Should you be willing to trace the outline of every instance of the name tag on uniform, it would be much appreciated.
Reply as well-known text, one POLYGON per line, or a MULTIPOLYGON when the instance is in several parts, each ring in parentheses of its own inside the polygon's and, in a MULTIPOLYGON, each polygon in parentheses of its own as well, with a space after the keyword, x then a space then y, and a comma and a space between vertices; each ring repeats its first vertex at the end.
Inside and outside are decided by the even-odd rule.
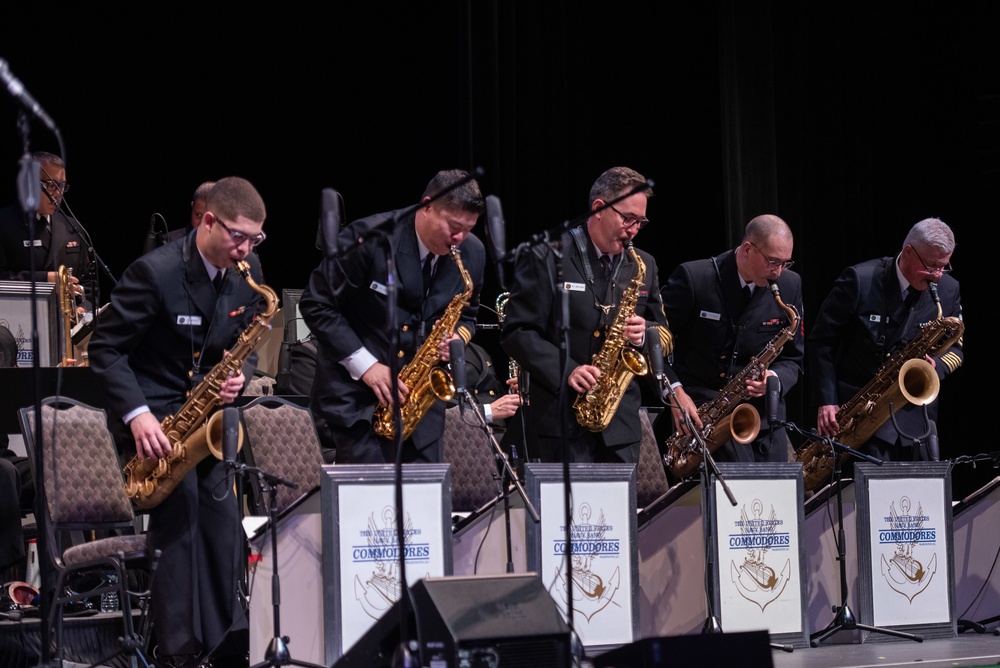
POLYGON ((703 310, 699 312, 699 317, 706 319, 717 321, 721 320, 721 317, 719 313, 705 311, 703 310))
POLYGON ((585 283, 564 282, 564 290, 569 291, 585 291, 585 283))
POLYGON ((387 288, 386 286, 375 281, 370 284, 370 289, 378 293, 383 295, 387 295, 387 288))
POLYGON ((32 242, 29 242, 29 240, 25 240, 21 243, 23 243, 23 247, 27 248, 31 246, 40 247, 43 245, 40 239, 36 239, 32 242))
POLYGON ((202 324, 202 320, 201 316, 195 315, 177 315, 176 325, 191 326, 198 326, 202 324))

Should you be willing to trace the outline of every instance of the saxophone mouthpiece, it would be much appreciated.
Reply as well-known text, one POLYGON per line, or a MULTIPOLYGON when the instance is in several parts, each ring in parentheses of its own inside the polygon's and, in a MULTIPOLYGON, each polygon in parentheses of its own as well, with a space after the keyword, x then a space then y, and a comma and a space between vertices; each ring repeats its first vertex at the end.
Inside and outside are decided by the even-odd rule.
POLYGON ((776 282, 769 280, 768 282, 770 290, 775 297, 780 296, 780 291, 778 287, 776 282))
POLYGON ((938 294, 937 283, 928 281, 928 288, 931 296, 935 304, 939 304, 940 300, 938 294))

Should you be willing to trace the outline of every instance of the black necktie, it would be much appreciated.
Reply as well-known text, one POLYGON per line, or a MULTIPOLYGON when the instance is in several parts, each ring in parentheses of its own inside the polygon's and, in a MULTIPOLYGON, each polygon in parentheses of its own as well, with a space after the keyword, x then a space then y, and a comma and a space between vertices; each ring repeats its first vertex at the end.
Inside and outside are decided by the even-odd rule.
POLYGON ((748 305, 752 298, 752 291, 749 284, 744 286, 742 291, 743 303, 744 309, 748 305))
POLYGON ((912 309, 915 304, 920 296, 920 292, 911 286, 906 289, 906 295, 904 299, 904 305, 907 310, 912 309))
POLYGON ((221 294, 224 280, 224 271, 218 271, 215 276, 213 280, 213 284, 217 295, 221 294))
POLYGON ((605 253, 600 256, 600 261, 604 270, 606 277, 610 277, 611 273, 611 257, 605 253))
POLYGON ((432 279, 432 271, 434 256, 432 253, 428 253, 425 257, 422 270, 424 294, 425 296, 428 294, 432 279))

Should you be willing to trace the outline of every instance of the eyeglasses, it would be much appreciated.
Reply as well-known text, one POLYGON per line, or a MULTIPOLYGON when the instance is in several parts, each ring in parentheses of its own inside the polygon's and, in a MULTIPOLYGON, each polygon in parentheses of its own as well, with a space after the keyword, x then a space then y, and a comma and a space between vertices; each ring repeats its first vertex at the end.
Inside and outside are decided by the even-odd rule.
POLYGON ((608 207, 623 218, 623 223, 625 228, 631 227, 634 225, 638 225, 638 229, 641 229, 646 226, 649 222, 648 218, 632 216, 624 214, 612 205, 608 207))
POLYGON ((928 266, 923 260, 915 248, 911 244, 907 244, 914 253, 927 273, 934 274, 949 274, 953 269, 951 264, 949 261, 942 266, 928 266))
POLYGON ((792 267, 795 263, 793 260, 784 261, 773 259, 764 254, 752 241, 747 241, 766 260, 768 268, 771 269, 775 268, 788 269, 792 267))
POLYGON ((62 193, 65 194, 69 189, 69 185, 66 181, 60 182, 53 180, 41 180, 41 183, 44 190, 50 194, 62 193))
POLYGON ((244 233, 230 229, 216 214, 212 213, 214 219, 230 236, 233 242, 237 246, 241 246, 246 240, 250 242, 251 247, 256 247, 265 241, 266 235, 263 231, 253 236, 248 235, 244 233))

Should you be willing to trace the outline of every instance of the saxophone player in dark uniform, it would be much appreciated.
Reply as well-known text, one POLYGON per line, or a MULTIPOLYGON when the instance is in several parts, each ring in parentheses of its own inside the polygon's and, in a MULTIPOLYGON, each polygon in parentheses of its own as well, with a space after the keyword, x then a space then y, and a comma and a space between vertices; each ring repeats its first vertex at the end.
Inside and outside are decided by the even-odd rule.
POLYGON ((646 214, 650 189, 636 190, 648 182, 641 174, 627 167, 613 167, 601 175, 591 187, 588 203, 592 213, 585 224, 564 235, 560 279, 569 296, 569 343, 565 376, 561 376, 560 338, 557 315, 562 304, 553 249, 538 245, 518 257, 501 336, 502 347, 530 376, 530 406, 521 407, 527 419, 528 459, 546 462, 561 462, 561 437, 565 428, 572 462, 638 462, 641 434, 639 412, 641 393, 637 377, 631 377, 608 423, 598 432, 580 423, 572 410, 577 398, 598 386, 603 371, 594 364, 594 356, 602 350, 615 321, 619 321, 623 348, 629 355, 642 350, 647 327, 656 326, 664 351, 670 351, 670 335, 659 297, 656 262, 650 254, 633 248, 635 256, 625 250, 648 221, 646 214), (635 308, 619 314, 619 304, 631 295, 635 308), (631 291, 633 278, 639 275, 641 262, 644 274, 631 291), (630 192, 634 193, 609 207, 605 205, 630 192))
MULTIPOLYGON (((473 335, 485 265, 484 245, 471 232, 486 205, 474 179, 431 201, 440 192, 469 177, 462 169, 439 172, 428 184, 420 200, 425 204, 386 231, 388 238, 371 240, 336 258, 325 258, 312 274, 299 304, 302 316, 315 338, 319 351, 312 393, 311 409, 327 423, 320 436, 326 446, 335 448, 337 463, 380 463, 394 460, 393 442, 375 433, 377 408, 392 406, 389 359, 392 355, 403 369, 426 344, 437 349, 443 362, 449 359, 448 341, 456 336, 468 343, 473 335), (455 297, 466 289, 462 273, 451 253, 454 246, 472 283, 471 295, 462 308, 453 331, 439 341, 426 343, 437 321, 445 317, 455 297), (391 350, 387 319, 385 243, 390 244, 395 264, 399 350, 391 350)), ((445 403, 436 400, 417 422, 411 436, 404 441, 403 459, 407 462, 440 462, 445 403)), ((402 211, 389 211, 353 222, 341 233, 342 249, 378 225, 390 224, 402 211)), ((404 405, 413 389, 399 383, 399 402, 404 405)))
MULTIPOLYGON (((111 424, 123 425, 141 460, 159 460, 170 456, 171 444, 160 423, 185 405, 187 392, 198 389, 205 374, 221 362, 253 321, 261 298, 233 269, 238 262, 245 261, 255 282, 263 283, 259 259, 250 251, 264 240, 265 205, 257 190, 243 178, 231 177, 220 180, 210 193, 203 222, 193 234, 166 244, 140 257, 127 268, 111 295, 111 305, 89 344, 91 366, 107 399, 111 424)), ((151 597, 159 666, 198 666, 210 651, 213 666, 246 666, 248 650, 247 620, 238 594, 243 542, 237 497, 226 491, 226 468, 223 462, 210 456, 191 469, 163 502, 150 510, 148 533, 149 550, 162 550, 151 597)), ((221 383, 217 393, 222 403, 232 403, 256 368, 256 354, 249 354, 239 371, 221 383)))
MULTIPOLYGON (((675 351, 669 376, 681 382, 674 387, 679 400, 697 428, 704 427, 697 408, 708 402, 785 328, 794 327, 794 334, 760 378, 746 378, 745 394, 759 416, 767 416, 764 400, 767 376, 775 375, 780 383, 777 418, 785 420, 784 398, 803 373, 804 348, 801 280, 798 274, 789 270, 792 265, 793 235, 785 221, 775 215, 765 214, 754 218, 747 224, 741 245, 716 257, 686 262, 678 266, 662 289, 663 304, 675 338, 675 351), (776 283, 782 300, 799 315, 797 324, 777 301, 768 285, 776 283)), ((757 433, 746 444, 729 440, 721 444, 713 456, 720 461, 769 462, 788 462, 790 444, 782 426, 772 433, 763 419, 757 433)), ((680 433, 686 432, 678 406, 671 409, 680 433)))
MULTIPOLYGON (((865 386, 893 353, 920 334, 922 326, 938 318, 938 308, 929 288, 935 284, 943 318, 962 318, 959 284, 951 275, 950 260, 955 247, 954 234, 948 225, 936 218, 928 218, 917 223, 910 229, 898 254, 861 263, 845 269, 822 304, 808 339, 811 384, 817 412, 817 431, 824 436, 837 436, 839 408, 865 386)), ((933 458, 926 448, 914 453, 912 437, 926 432, 922 407, 907 403, 895 415, 896 422, 907 435, 897 432, 891 420, 884 423, 866 443, 857 445, 865 453, 887 460, 927 460, 933 458)), ((960 337, 954 344, 924 356, 940 381, 955 372, 965 360, 960 337)), ((936 420, 938 403, 935 399, 927 407, 929 420, 936 420)))

